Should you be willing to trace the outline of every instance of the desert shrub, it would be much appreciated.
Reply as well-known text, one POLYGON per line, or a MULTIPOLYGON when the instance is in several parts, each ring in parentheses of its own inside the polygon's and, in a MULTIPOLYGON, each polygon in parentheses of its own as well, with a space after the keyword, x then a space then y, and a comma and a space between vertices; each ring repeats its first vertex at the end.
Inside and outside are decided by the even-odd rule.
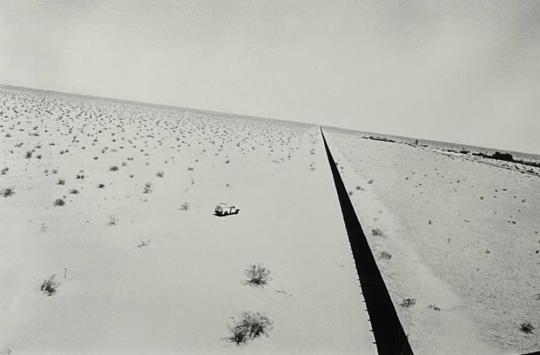
POLYGON ((373 236, 384 236, 384 233, 378 228, 374 229, 372 229, 372 232, 371 230, 373 236))
POLYGON ((269 333, 272 329, 272 322, 264 313, 244 311, 237 320, 233 318, 233 322, 229 326, 230 333, 232 333, 228 339, 232 342, 238 345, 244 345, 263 335, 268 337, 269 333))
POLYGON ((164 176, 164 172, 163 172, 159 171, 161 172, 156 173, 156 177, 157 176, 161 178, 164 176))
POLYGON ((57 291, 57 290, 60 285, 55 279, 55 275, 53 274, 50 278, 43 281, 40 287, 41 292, 42 292, 48 296, 50 296, 54 295, 57 291))
POLYGON ((113 215, 111 215, 109 219, 108 225, 109 224, 111 226, 117 225, 118 221, 118 219, 113 215))
POLYGON ((63 206, 65 205, 65 201, 62 199, 56 199, 54 203, 55 206, 63 206))
POLYGON ((526 321, 520 323, 520 330, 523 332, 528 333, 532 333, 535 328, 532 324, 531 322, 526 321))
POLYGON ((0 196, 5 197, 9 197, 15 194, 14 189, 15 188, 2 188, 4 189, 0 189, 0 196))
POLYGON ((431 304, 427 307, 436 311, 440 311, 441 310, 440 307, 439 307, 434 304, 431 304))
POLYGON ((271 272, 263 266, 259 264, 253 264, 248 266, 248 268, 244 272, 247 278, 247 283, 254 286, 261 286, 267 285, 270 279, 271 272))
POLYGON ((109 171, 117 171, 120 169, 116 166, 113 166, 109 168, 109 171))
POLYGON ((139 248, 141 248, 149 245, 150 243, 150 239, 144 240, 141 239, 141 240, 137 246, 139 248))
POLYGON ((9 170, 9 168, 7 167, 3 168, 2 168, 0 172, 1 172, 1 175, 5 175, 9 170))
POLYGON ((151 186, 151 182, 150 184, 149 182, 145 184, 143 191, 143 193, 148 194, 146 193, 151 193, 152 191, 151 186))
POLYGON ((65 185, 65 179, 61 178, 60 178, 57 183, 59 185, 65 185))
POLYGON ((105 187, 106 186, 102 183, 101 183, 97 185, 98 189, 99 187, 100 189, 105 187))
POLYGON ((71 194, 79 194, 79 190, 76 189, 72 189, 68 192, 71 194))
POLYGON ((407 308, 413 307, 416 303, 416 300, 413 298, 404 298, 400 304, 400 306, 407 308))
POLYGON ((181 211, 188 211, 189 209, 189 204, 190 203, 186 202, 182 204, 180 208, 181 211))
POLYGON ((380 257, 381 259, 390 260, 392 257, 393 256, 389 253, 385 251, 383 251, 380 253, 380 257))
POLYGON ((32 157, 33 152, 31 151, 27 151, 25 155, 25 159, 26 158, 28 159, 32 157))

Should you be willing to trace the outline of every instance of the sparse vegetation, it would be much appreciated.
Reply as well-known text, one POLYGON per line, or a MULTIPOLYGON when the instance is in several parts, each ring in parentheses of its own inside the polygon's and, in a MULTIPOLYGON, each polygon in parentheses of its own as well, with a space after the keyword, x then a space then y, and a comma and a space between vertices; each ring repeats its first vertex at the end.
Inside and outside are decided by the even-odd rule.
POLYGON ((229 326, 229 329, 232 334, 229 338, 230 341, 238 345, 244 345, 263 335, 268 337, 273 327, 272 321, 265 315, 259 312, 251 312, 247 311, 242 313, 238 319, 233 318, 232 322, 229 326))
POLYGON ((434 304, 431 304, 427 307, 436 311, 440 311, 442 309, 434 304))
POLYGON ((53 274, 50 278, 43 281, 40 287, 41 292, 48 296, 52 296, 52 295, 56 294, 57 290, 60 285, 60 283, 55 280, 55 275, 53 274))
POLYGON ((141 239, 141 240, 137 246, 139 248, 141 248, 149 245, 151 240, 150 239, 144 240, 141 239))
POLYGON ((252 264, 245 270, 245 274, 247 278, 247 283, 253 286, 258 286, 262 287, 266 285, 270 280, 271 272, 263 266, 259 264, 252 264))
POLYGON ((189 209, 189 204, 190 203, 186 202, 182 204, 180 208, 181 211, 188 211, 189 209))
POLYGON ((374 229, 372 229, 372 232, 371 230, 373 236, 384 236, 384 235, 383 231, 378 228, 374 229))
POLYGON ((111 226, 113 226, 117 225, 118 221, 118 218, 113 215, 112 214, 109 218, 108 224, 111 226))
POLYGON ((520 323, 520 330, 525 333, 529 333, 527 334, 533 333, 533 331, 535 328, 532 324, 531 322, 527 321, 520 323))
POLYGON ((390 260, 392 257, 393 256, 389 253, 385 251, 382 251, 380 254, 380 258, 386 260, 390 260))
POLYGON ((413 307, 416 303, 416 300, 413 298, 404 298, 400 304, 400 306, 405 308, 409 308, 413 307))
POLYGON ((54 203, 55 206, 63 206, 65 205, 65 201, 64 200, 59 198, 60 199, 56 199, 54 203))
POLYGON ((5 197, 9 197, 14 195, 15 193, 14 188, 2 188, 4 189, 0 189, 0 196, 5 197))
POLYGON ((149 182, 145 184, 143 191, 143 193, 147 194, 152 192, 151 183, 150 184, 149 182))

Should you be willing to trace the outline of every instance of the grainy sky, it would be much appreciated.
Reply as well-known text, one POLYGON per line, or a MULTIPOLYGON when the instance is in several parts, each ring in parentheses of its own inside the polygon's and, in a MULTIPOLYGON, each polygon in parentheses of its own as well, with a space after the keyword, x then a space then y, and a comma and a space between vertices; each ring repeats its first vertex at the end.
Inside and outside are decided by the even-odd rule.
POLYGON ((0 2, 0 83, 238 113, 337 126, 360 130, 402 135, 540 153, 540 1, 335 1, 319 0, 297 1, 285 0, 235 1, 213 0, 169 1, 69 1, 5 0, 0 2))

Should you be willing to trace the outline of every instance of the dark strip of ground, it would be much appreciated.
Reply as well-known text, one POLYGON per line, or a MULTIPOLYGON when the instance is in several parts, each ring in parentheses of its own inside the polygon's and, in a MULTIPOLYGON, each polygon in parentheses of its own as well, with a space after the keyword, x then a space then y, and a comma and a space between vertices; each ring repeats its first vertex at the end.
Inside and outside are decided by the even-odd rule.
POLYGON ((413 353, 405 333, 400 322, 381 274, 378 268, 366 238, 356 214, 323 133, 321 128, 321 133, 329 163, 332 173, 353 255, 363 294, 372 326, 378 351, 382 355, 399 354, 408 355, 413 353))

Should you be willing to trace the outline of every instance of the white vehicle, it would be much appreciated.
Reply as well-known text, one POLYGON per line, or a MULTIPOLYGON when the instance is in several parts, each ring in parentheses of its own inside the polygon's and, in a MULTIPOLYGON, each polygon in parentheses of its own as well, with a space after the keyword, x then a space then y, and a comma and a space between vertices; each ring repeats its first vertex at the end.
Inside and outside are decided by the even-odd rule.
POLYGON ((215 215, 222 216, 223 216, 234 214, 238 214, 240 210, 233 205, 230 205, 226 203, 220 203, 216 205, 215 210, 215 215))

